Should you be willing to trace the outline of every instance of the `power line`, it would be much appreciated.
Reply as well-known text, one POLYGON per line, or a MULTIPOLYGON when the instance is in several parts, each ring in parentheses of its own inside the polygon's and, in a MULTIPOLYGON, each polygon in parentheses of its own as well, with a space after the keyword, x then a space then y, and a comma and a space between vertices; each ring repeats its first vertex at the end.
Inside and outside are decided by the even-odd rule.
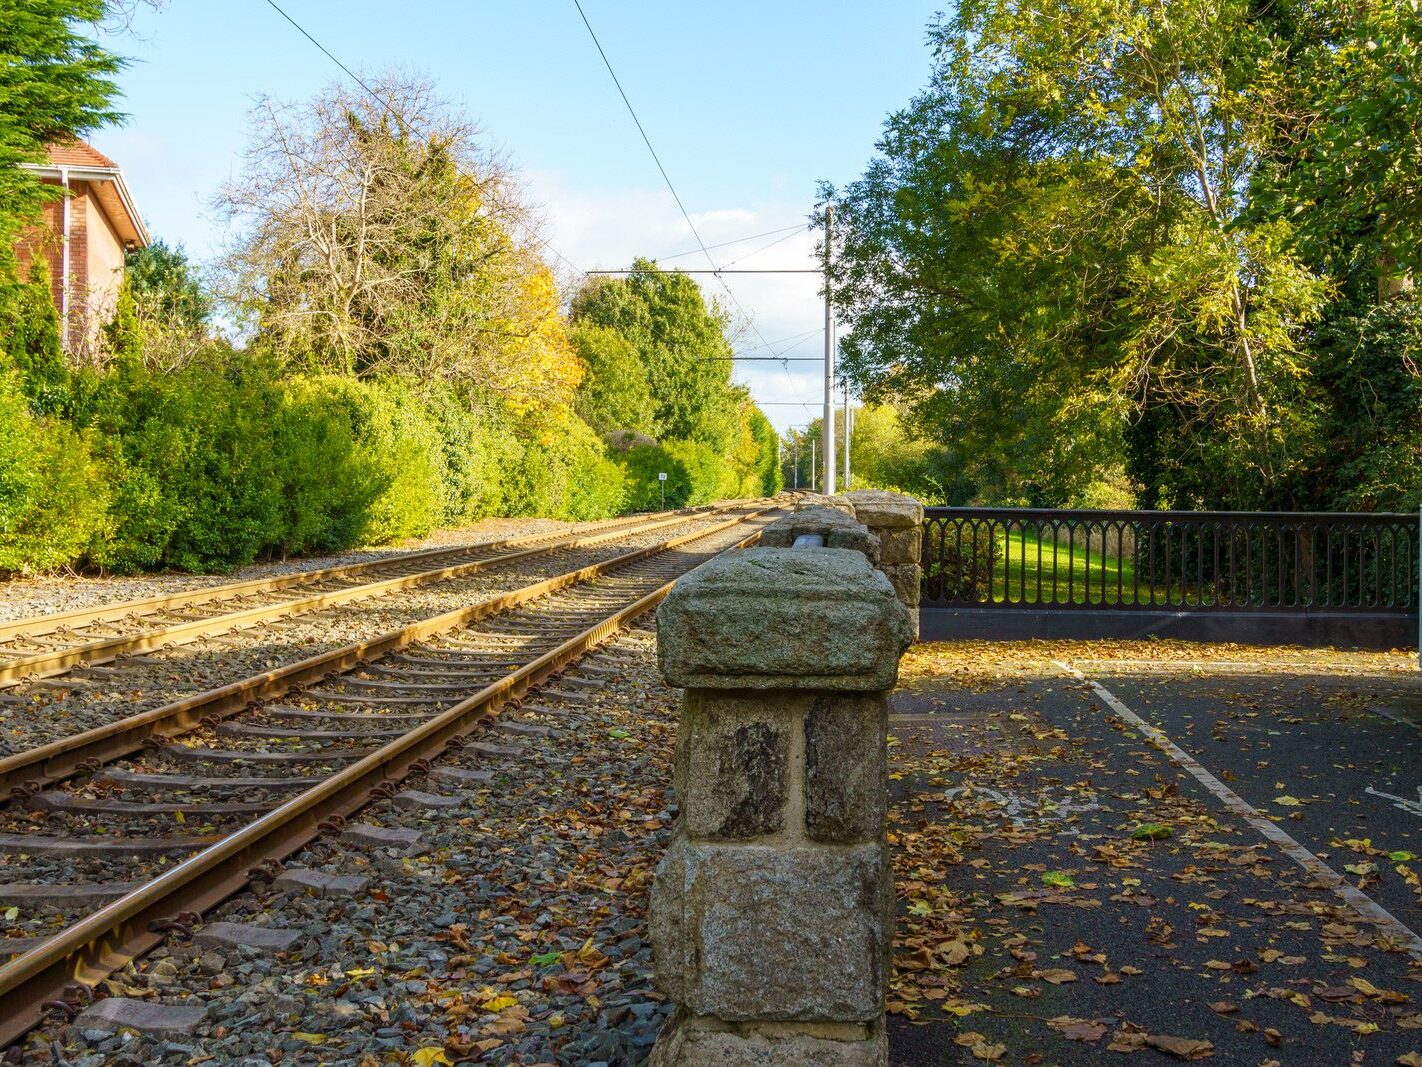
MULTIPOLYGON (((724 274, 812 274, 821 275, 823 271, 816 268, 729 269, 716 267, 712 269, 696 269, 674 268, 676 272, 689 275, 713 275, 718 277, 724 274)), ((645 268, 628 268, 626 269, 605 269, 584 271, 588 275, 625 275, 645 273, 645 268)))
MULTIPOLYGON (((266 0, 267 4, 366 92, 398 123, 403 123, 403 119, 394 110, 386 100, 328 49, 273 0, 266 0)), ((526 226, 519 220, 510 220, 524 228, 526 234, 541 247, 546 248, 555 256, 576 273, 580 273, 579 268, 549 243, 548 239, 540 239, 526 226)))
MULTIPOLYGON (((707 246, 707 249, 715 249, 743 243, 763 237, 781 234, 791 231, 798 231, 806 229, 805 225, 798 223, 792 226, 776 229, 707 246)), ((702 249, 692 249, 692 250, 671 255, 655 257, 657 262, 675 259, 697 254, 702 249)))
MULTIPOLYGON (((661 175, 706 260, 715 273, 716 264, 659 157, 636 111, 621 84, 579 0, 572 0, 600 56, 661 175)), ((721 286, 744 317, 757 337, 764 343, 764 339, 754 321, 724 280, 718 277, 721 286)), ((630 273, 626 272, 602 272, 607 273, 630 273)))
MULTIPOLYGON (((823 331, 822 327, 818 327, 800 334, 786 336, 769 343, 770 346, 781 344, 790 341, 802 342, 806 339, 821 334, 823 331)), ((749 352, 757 351, 767 346, 756 345, 743 348, 742 351, 749 352)))
POLYGON ((800 230, 786 234, 767 244, 748 253, 743 254, 722 267, 723 271, 728 268, 733 264, 758 255, 796 236, 798 232, 805 232, 806 227, 800 230))
POLYGON ((393 111, 388 103, 347 66, 298 23, 273 0, 265 0, 269 5, 320 51, 378 102, 398 121, 400 117, 393 111))

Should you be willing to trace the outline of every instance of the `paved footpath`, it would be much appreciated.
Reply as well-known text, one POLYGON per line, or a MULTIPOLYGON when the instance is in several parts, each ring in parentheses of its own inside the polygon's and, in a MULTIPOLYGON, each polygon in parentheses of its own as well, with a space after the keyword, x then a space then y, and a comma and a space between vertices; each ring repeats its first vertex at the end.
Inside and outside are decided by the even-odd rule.
POLYGON ((1134 1055, 1138 1063, 1202 1060, 1241 1065, 1422 1065, 1422 675, 1411 656, 1326 653, 1157 642, 924 645, 911 652, 893 707, 893 833, 900 916, 890 1008, 891 1063, 907 1065, 956 1063, 1099 1064, 1134 1055))

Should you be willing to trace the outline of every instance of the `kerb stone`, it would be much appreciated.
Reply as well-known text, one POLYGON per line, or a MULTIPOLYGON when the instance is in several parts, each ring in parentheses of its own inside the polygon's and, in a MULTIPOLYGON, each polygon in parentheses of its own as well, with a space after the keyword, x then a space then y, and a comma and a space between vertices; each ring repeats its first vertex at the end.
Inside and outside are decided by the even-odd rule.
POLYGON ((882 1017, 884 964, 888 938, 882 845, 870 844, 842 848, 806 847, 783 848, 695 843, 676 837, 659 869, 653 889, 651 934, 658 987, 693 1013, 727 1021, 780 1020, 871 1023, 882 1017))
POLYGON ((687 688, 875 691, 894 688, 900 656, 912 638, 911 622, 892 585, 861 553, 840 549, 802 549, 755 548, 718 557, 678 580, 659 608, 659 659, 667 683, 687 688))
POLYGON ((123 997, 110 997, 96 1002, 84 1009, 76 1018, 73 1025, 79 1031, 90 1030, 114 1032, 127 1028, 152 1036, 165 1037, 185 1037, 193 1034, 206 1015, 206 1008, 194 1005, 170 1005, 123 997))
POLYGON ((286 951, 301 938, 300 931, 226 922, 214 922, 195 933, 193 939, 194 944, 224 948, 239 948, 244 947, 265 953, 286 951))

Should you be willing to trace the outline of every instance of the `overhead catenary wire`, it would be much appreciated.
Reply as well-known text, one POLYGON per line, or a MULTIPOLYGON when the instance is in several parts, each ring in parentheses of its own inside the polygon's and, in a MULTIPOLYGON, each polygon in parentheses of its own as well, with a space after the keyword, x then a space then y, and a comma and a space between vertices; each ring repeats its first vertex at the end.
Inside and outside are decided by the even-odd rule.
MULTIPOLYGON (((398 122, 402 121, 388 101, 384 98, 273 0, 264 0, 267 4, 378 103, 394 119, 398 122)), ((547 238, 539 238, 529 227, 520 222, 528 236, 541 248, 545 248, 575 273, 584 273, 570 260, 553 246, 547 238)))
MULTIPOLYGON (((713 269, 710 273, 716 274, 717 265, 695 225, 683 201, 656 151, 644 126, 621 83, 579 0, 572 0, 623 102, 676 204, 705 259, 713 269)), ((724 279, 718 277, 721 286, 740 312, 758 338, 765 344, 764 338, 754 321, 724 279)), ((593 273, 630 273, 626 272, 588 272, 593 273)))
MULTIPOLYGON (((768 236, 783 234, 789 231, 797 231, 807 229, 802 222, 797 224, 721 242, 707 246, 707 250, 727 247, 768 236)), ((670 255, 654 257, 657 262, 681 258, 700 253, 700 248, 670 255)))

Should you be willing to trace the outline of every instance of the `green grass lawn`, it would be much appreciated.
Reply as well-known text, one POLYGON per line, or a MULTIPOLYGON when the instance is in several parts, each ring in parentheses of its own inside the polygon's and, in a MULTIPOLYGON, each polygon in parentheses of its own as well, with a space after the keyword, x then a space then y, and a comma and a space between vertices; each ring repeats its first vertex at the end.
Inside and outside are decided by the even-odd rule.
MULTIPOLYGON (((1128 550, 1121 561, 1089 550, 1081 543, 1071 546, 1040 540, 1031 533, 1013 531, 998 537, 994 556, 993 579, 993 599, 1033 602, 1117 603, 1119 585, 1120 599, 1131 603, 1136 599, 1133 564, 1128 550), (1041 578, 1039 594, 1039 566, 1041 578)), ((1142 586, 1139 595, 1143 600, 1149 597, 1148 587, 1142 586)))

